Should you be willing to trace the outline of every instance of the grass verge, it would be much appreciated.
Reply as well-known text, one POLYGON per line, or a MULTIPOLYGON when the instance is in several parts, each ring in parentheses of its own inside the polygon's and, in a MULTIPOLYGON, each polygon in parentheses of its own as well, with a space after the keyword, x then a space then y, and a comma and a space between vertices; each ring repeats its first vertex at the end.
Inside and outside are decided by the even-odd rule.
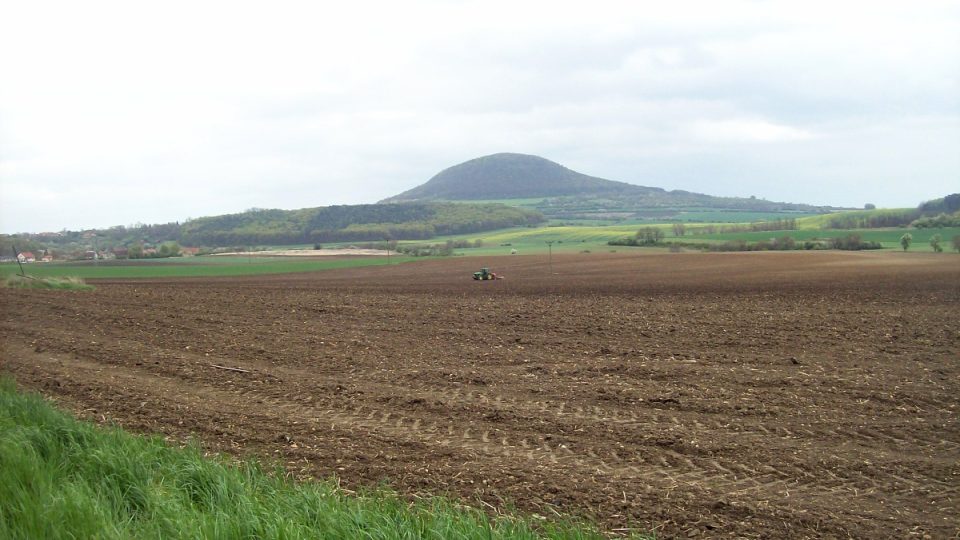
MULTIPOLYGON (((291 257, 194 257, 188 258, 138 260, 107 264, 90 261, 67 263, 32 263, 29 272, 39 277, 79 276, 85 279, 122 279, 246 276, 289 273, 311 272, 344 268, 404 263, 413 259, 408 257, 392 257, 389 261, 382 257, 369 257, 314 259, 291 257)), ((0 276, 18 273, 16 263, 0 265, 0 276)))
POLYGON ((9 274, 2 281, 4 287, 13 288, 48 289, 69 290, 93 290, 94 287, 85 283, 81 278, 73 276, 57 277, 48 277, 40 278, 15 274, 9 274))
POLYGON ((438 498, 409 503, 385 490, 348 496, 331 482, 294 483, 280 468, 269 470, 254 462, 231 464, 220 458, 205 458, 198 447, 172 448, 158 437, 136 437, 117 428, 105 428, 78 421, 52 407, 38 395, 19 393, 11 379, 0 377, 0 502, 0 537, 13 539, 46 538, 377 538, 389 539, 508 538, 603 538, 595 528, 574 523, 535 522, 532 518, 509 516, 491 518, 482 512, 438 498))

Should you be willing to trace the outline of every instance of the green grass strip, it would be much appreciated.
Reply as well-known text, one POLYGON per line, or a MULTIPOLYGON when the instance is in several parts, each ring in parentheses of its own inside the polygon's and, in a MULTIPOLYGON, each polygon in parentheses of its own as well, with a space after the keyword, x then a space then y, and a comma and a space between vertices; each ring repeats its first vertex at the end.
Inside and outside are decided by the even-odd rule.
POLYGON ((159 438, 134 436, 116 428, 105 428, 76 420, 50 406, 40 396, 18 392, 10 378, 0 378, 0 539, 115 538, 160 538, 296 539, 300 538, 439 539, 548 538, 590 539, 603 537, 595 528, 571 522, 539 522, 527 517, 507 516, 493 519, 482 512, 437 498, 411 504, 385 490, 356 495, 345 494, 332 482, 294 483, 280 468, 267 469, 255 462, 230 463, 220 457, 206 458, 198 447, 172 448, 159 438))
MULTIPOLYGON (((403 263, 413 259, 408 257, 391 257, 390 262, 384 257, 363 257, 325 260, 290 257, 282 258, 233 257, 229 258, 211 257, 195 257, 180 259, 163 259, 130 261, 122 265, 96 262, 52 263, 33 263, 24 268, 28 274, 38 277, 52 277, 73 276, 88 279, 158 278, 244 276, 289 273, 311 272, 335 269, 403 263)), ((0 277, 20 272, 15 263, 0 264, 0 277)))
POLYGON ((68 290, 93 290, 94 287, 85 283, 81 278, 73 276, 39 278, 17 274, 7 274, 0 282, 4 287, 13 288, 45 289, 68 290))

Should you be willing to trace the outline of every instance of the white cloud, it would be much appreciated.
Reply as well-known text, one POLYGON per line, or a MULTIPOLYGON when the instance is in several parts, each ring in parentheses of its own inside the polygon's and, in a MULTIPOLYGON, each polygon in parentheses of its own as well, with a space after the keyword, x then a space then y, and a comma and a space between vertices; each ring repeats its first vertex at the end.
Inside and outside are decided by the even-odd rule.
POLYGON ((4 2, 0 31, 0 231, 53 229, 174 220, 257 207, 295 207, 375 201, 417 185, 445 167, 484 154, 506 150, 539 154, 591 175, 669 188, 832 204, 859 204, 869 181, 872 203, 904 206, 954 190, 960 171, 960 7, 955 3, 742 1, 650 3, 599 1, 590 4, 467 0, 390 3, 239 2, 4 2), (823 186, 814 192, 791 188, 803 183, 823 186))
POLYGON ((690 130, 693 137, 707 142, 720 143, 762 143, 785 142, 808 140, 814 137, 813 133, 809 131, 760 119, 728 119, 726 120, 705 120, 697 121, 691 126, 690 130))

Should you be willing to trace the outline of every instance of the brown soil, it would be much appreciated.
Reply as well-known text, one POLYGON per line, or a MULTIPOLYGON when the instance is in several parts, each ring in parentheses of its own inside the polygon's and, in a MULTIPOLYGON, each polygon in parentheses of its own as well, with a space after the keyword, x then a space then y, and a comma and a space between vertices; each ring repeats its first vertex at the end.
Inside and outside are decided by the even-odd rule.
POLYGON ((563 512, 594 519, 609 531, 652 530, 662 537, 951 537, 960 533, 960 258, 942 254, 828 253, 642 254, 630 253, 554 255, 551 275, 545 257, 464 258, 296 275, 246 278, 100 282, 93 293, 22 290, 0 290, 1 370, 87 417, 181 440, 193 435, 209 447, 234 454, 273 456, 303 476, 338 476, 346 487, 388 483, 407 495, 446 494, 498 509, 513 506, 545 516, 563 512), (507 276, 503 281, 476 282, 470 276, 481 264, 507 276))

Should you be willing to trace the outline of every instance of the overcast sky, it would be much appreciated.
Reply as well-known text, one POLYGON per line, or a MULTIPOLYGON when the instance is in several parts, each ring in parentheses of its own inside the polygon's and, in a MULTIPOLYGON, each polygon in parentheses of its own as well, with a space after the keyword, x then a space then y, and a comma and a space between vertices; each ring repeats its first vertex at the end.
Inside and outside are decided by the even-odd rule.
POLYGON ((283 209, 374 202, 420 184, 444 168, 497 151, 535 154, 590 175, 648 186, 784 201, 849 206, 908 206, 960 190, 960 2, 809 1, 591 2, 456 1, 350 2, 177 2, 0 0, 0 232, 33 232, 175 221, 260 207, 283 209))

